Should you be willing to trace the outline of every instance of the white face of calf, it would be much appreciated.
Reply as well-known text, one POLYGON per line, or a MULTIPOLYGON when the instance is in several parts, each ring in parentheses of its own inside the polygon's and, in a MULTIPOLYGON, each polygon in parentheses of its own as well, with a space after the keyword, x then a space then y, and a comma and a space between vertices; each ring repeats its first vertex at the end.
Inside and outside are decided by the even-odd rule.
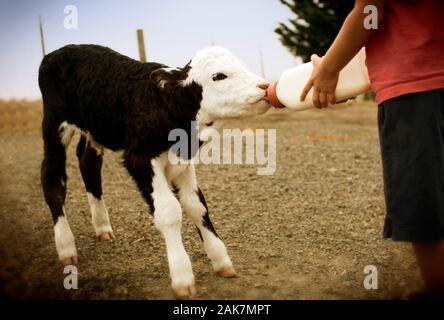
POLYGON ((215 119, 259 115, 264 113, 272 106, 264 100, 268 83, 262 78, 252 73, 228 50, 220 47, 211 47, 199 51, 191 61, 191 69, 185 82, 190 84, 193 80, 202 87, 202 91, 201 112, 205 113, 209 119, 215 119))

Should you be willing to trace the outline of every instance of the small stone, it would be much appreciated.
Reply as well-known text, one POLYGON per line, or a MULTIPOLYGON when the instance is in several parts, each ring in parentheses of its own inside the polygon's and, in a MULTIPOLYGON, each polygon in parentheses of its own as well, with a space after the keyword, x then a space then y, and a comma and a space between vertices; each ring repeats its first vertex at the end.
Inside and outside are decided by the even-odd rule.
POLYGON ((121 286, 114 288, 114 293, 117 295, 127 295, 128 293, 128 289, 125 287, 121 286))

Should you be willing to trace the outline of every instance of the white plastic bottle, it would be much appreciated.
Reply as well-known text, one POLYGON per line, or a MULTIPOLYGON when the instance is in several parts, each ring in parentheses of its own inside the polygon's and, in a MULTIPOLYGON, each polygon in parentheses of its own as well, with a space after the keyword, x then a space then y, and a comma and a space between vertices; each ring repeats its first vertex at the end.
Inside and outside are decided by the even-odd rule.
MULTIPOLYGON (((312 102, 312 88, 308 93, 304 101, 300 101, 300 96, 304 87, 312 74, 313 66, 312 61, 287 70, 283 72, 278 81, 270 85, 267 91, 267 99, 275 108, 282 108, 286 107, 298 111, 305 110, 314 106, 312 102)), ((340 101, 355 97, 371 90, 365 59, 365 50, 364 48, 340 71, 336 92, 336 101, 340 101)))

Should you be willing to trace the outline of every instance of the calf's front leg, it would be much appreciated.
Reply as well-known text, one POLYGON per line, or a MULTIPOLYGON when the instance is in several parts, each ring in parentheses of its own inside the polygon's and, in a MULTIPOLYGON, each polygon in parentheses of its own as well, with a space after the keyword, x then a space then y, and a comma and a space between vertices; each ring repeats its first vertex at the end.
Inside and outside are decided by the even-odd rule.
POLYGON ((145 199, 152 210, 155 226, 162 234, 165 240, 171 280, 173 290, 178 297, 188 297, 196 294, 195 282, 190 259, 183 246, 181 231, 182 217, 182 212, 180 204, 172 192, 165 175, 165 168, 167 159, 160 157, 152 159, 150 164, 148 159, 133 155, 126 155, 125 160, 125 164, 129 172, 135 180, 145 199))
POLYGON ((174 185, 177 189, 178 196, 179 200, 182 205, 185 212, 190 215, 191 219, 197 228, 207 255, 211 261, 213 268, 217 275, 224 277, 234 277, 236 274, 226 248, 223 242, 217 234, 209 216, 208 209, 204 196, 197 184, 194 165, 189 165, 186 170, 173 181, 174 185))

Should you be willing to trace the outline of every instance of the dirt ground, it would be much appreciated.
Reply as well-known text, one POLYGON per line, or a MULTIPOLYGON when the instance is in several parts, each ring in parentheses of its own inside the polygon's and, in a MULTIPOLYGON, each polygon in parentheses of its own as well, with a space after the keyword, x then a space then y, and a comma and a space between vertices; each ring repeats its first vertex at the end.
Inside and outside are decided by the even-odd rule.
MULTIPOLYGON (((198 292, 195 299, 391 299, 400 297, 404 292, 418 288, 421 281, 408 245, 382 239, 384 204, 376 119, 376 106, 371 103, 361 103, 324 110, 297 112, 274 110, 257 119, 228 121, 226 127, 277 129, 277 168, 274 175, 258 176, 254 165, 199 165, 197 170, 199 182, 208 202, 213 223, 227 247, 238 274, 237 278, 227 279, 215 277, 195 229, 185 215, 183 229, 184 245, 192 261, 198 292), (378 271, 378 290, 368 290, 363 287, 365 265, 375 265, 378 271)), ((117 240, 111 243, 98 241, 94 236, 86 195, 77 165, 73 143, 69 151, 67 213, 76 241, 79 257, 79 290, 65 290, 63 286, 63 269, 57 259, 53 238, 52 222, 40 188, 39 169, 42 158, 42 139, 37 124, 26 129, 0 130, 0 291, 14 298, 75 299, 173 299, 163 238, 155 228, 147 208, 132 181, 120 164, 120 154, 106 152, 103 173, 104 194, 117 240)))

